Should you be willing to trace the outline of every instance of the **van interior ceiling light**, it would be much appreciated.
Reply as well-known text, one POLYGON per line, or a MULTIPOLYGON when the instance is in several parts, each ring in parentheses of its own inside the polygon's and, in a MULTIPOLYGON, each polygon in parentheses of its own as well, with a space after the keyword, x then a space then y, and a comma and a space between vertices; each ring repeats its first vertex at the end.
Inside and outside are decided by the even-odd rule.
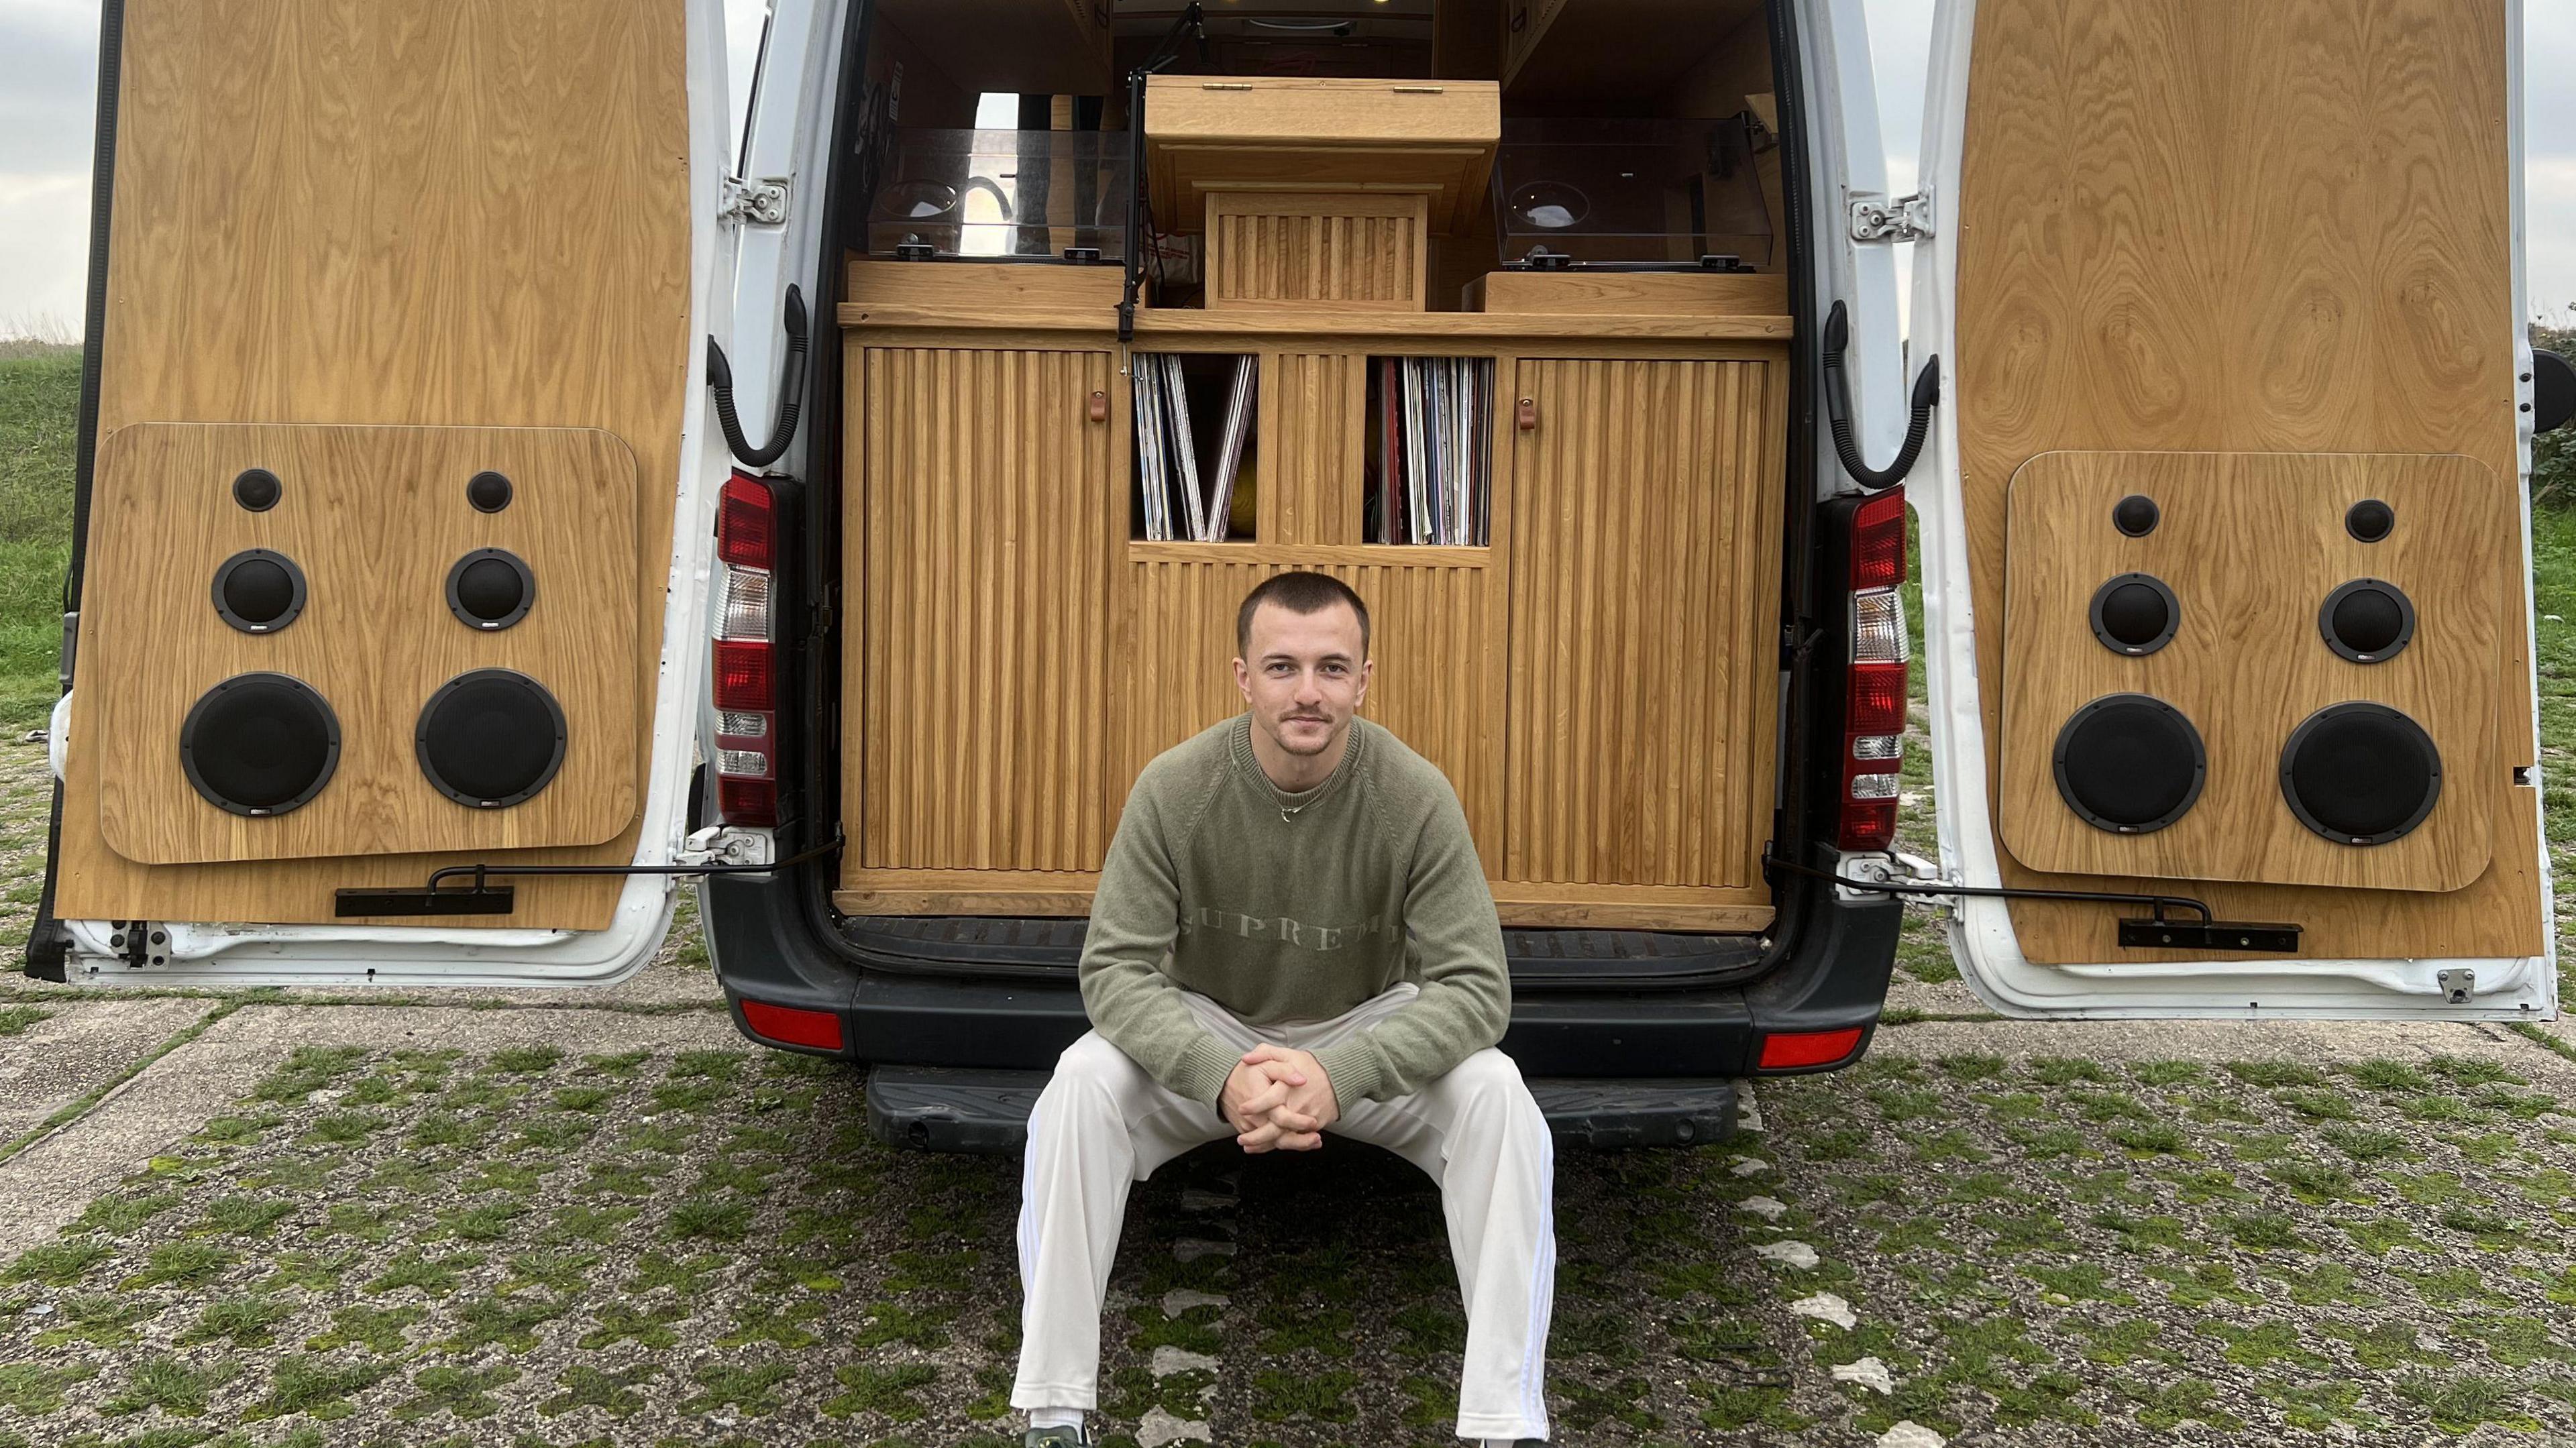
POLYGON ((778 690, 772 612, 777 540, 775 498, 767 482, 737 471, 722 487, 717 517, 717 556, 722 570, 721 609, 713 651, 713 701, 717 716, 715 769, 718 811, 726 825, 774 827, 778 817, 775 747, 778 690))
POLYGON ((1844 359, 1850 333, 1846 304, 1837 299, 1826 322, 1821 359, 1826 379, 1826 398, 1830 428, 1842 468, 1863 490, 1876 491, 1898 485, 1910 474, 1928 438, 1932 415, 1940 400, 1939 356, 1928 357, 1912 389, 1908 430, 1897 456, 1886 469, 1873 469, 1865 462, 1852 426, 1848 379, 1844 359))

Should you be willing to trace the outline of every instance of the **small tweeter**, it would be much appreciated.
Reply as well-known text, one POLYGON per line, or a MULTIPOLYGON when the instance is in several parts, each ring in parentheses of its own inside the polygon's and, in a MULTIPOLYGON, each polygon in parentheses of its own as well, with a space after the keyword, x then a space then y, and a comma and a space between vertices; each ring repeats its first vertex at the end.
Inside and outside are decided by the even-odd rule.
POLYGON ((2345 523, 2348 534, 2356 540, 2365 543, 2377 543, 2386 539, 2393 530, 2395 519, 2391 506, 2380 499, 2366 499, 2352 505, 2347 512, 2345 523))
POLYGON ((2131 538, 2141 538, 2152 532, 2160 522, 2160 508, 2152 499, 2143 495, 2132 494, 2121 499, 2113 508, 2113 522, 2118 531, 2131 538))
POLYGON ((2171 641, 2179 627, 2179 603, 2171 588, 2159 579, 2141 572, 2114 577, 2099 588, 2090 603, 2090 624, 2099 642, 2116 653, 2140 657, 2155 653, 2171 641))
POLYGON ((180 760, 191 785, 205 800, 231 813, 251 818, 285 814, 313 799, 334 776, 341 749, 340 724, 326 700, 308 684, 287 674, 262 672, 238 675, 216 684, 197 700, 183 722, 179 743, 180 760))
POLYGON ((2198 730, 2180 710, 2150 695, 2122 694, 2099 698, 2077 710, 2061 728, 2052 756, 2057 789, 2068 807, 2095 828, 2118 834, 2146 834, 2165 828, 2186 814, 2198 800, 2207 779, 2207 751, 2198 730))
POLYGON ((233 496, 238 506, 249 512, 264 512, 274 507, 282 498, 282 483, 278 475, 268 469, 255 467, 242 471, 233 481, 233 496))
POLYGON ((514 489, 511 479, 500 471, 485 470, 476 474, 469 480, 466 490, 468 501, 476 510, 485 513, 498 513, 509 506, 514 496, 514 489))
POLYGON ((2356 701, 2332 705, 2307 718, 2293 731, 2281 753, 2280 778, 2284 800, 2301 823, 2322 837, 2348 846, 2367 847, 2399 840, 2420 826, 2438 802, 2443 774, 2439 750, 2422 726, 2401 711, 2382 704, 2356 701))
POLYGON ((526 616, 537 597, 533 573, 524 561, 504 549, 486 548, 466 554, 453 565, 445 583, 448 606, 458 620, 479 631, 496 631, 508 628, 526 616))
POLYGON ((483 669, 458 676, 441 687, 425 704, 416 723, 416 759, 427 781, 453 801, 473 809, 498 809, 521 803, 544 789, 560 770, 567 748, 567 718, 552 693, 534 679, 507 669, 483 669))
POLYGON ((2322 638, 2331 650, 2348 661, 2367 665, 2384 662, 2406 649, 2416 628, 2417 614, 2411 600, 2396 585, 2375 579, 2359 579, 2344 584, 2332 591, 2319 609, 2318 624, 2322 638))
POLYGON ((234 555, 218 566, 212 582, 212 603, 219 616, 233 629, 254 634, 274 633, 290 625, 305 608, 308 587, 302 570, 286 555, 266 549, 250 549, 234 555))

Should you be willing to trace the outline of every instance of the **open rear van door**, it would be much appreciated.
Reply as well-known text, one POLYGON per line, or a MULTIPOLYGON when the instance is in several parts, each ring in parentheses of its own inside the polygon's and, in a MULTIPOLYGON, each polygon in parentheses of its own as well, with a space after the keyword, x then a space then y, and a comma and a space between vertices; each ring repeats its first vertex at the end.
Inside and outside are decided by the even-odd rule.
POLYGON ((2537 1019, 2557 1009, 2550 889, 2541 825, 2526 476, 2533 409, 2521 263, 2521 7, 2508 0, 1944 0, 1936 29, 1923 164, 1934 236, 1918 250, 1914 352, 1943 359, 1946 386, 1932 467, 1908 488, 1921 522, 1942 879, 1954 885, 2093 898, 1964 898, 1951 925, 1962 973, 1995 1008, 2024 1016, 2283 1015, 2537 1019))
POLYGON ((628 869, 669 866, 684 850, 692 736, 706 676, 705 555, 726 457, 701 420, 705 337, 721 328, 726 107, 720 0, 556 0, 521 6, 401 5, 352 0, 107 0, 103 44, 98 216, 64 705, 56 713, 56 835, 30 969, 79 981, 608 982, 641 964, 668 928, 673 880, 628 869))

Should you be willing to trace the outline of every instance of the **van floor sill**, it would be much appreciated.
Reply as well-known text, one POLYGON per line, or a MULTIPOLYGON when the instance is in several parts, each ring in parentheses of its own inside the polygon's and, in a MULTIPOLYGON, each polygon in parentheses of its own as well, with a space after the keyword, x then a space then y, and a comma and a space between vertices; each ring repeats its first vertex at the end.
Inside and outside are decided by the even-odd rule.
MULTIPOLYGON (((1503 931, 1506 956, 1516 986, 1601 987, 1712 984, 1751 977, 1765 948, 1760 936, 1612 930, 1507 929, 1503 931)), ((840 933, 852 947, 889 965, 969 974, 997 966, 1023 978, 1031 970, 1071 972, 1078 964, 1088 921, 1077 917, 878 917, 841 917, 840 933)))

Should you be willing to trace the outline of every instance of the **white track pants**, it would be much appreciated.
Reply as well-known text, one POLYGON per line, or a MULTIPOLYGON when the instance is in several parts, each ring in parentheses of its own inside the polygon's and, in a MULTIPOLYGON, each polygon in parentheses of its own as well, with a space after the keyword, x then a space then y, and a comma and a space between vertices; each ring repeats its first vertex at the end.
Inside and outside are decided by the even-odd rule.
MULTIPOLYGON (((1510 1057, 1485 1048, 1411 1097, 1346 1103, 1329 1133, 1379 1145, 1407 1158, 1438 1182, 1468 1321, 1456 1432, 1462 1437, 1545 1437, 1544 1358, 1555 1268, 1552 1141, 1543 1117, 1510 1057)), ((1211 1104, 1173 1094, 1095 1030, 1066 1050, 1031 1114, 1018 1242, 1024 1295, 1023 1346, 1011 1403, 1021 1409, 1096 1407, 1101 1317, 1131 1184, 1192 1147, 1236 1134, 1211 1104)), ((1404 984, 1331 1021, 1248 1027, 1202 995, 1184 995, 1210 1030, 1242 1051, 1269 1042, 1311 1051, 1346 1038, 1414 997, 1415 986, 1404 984)))

